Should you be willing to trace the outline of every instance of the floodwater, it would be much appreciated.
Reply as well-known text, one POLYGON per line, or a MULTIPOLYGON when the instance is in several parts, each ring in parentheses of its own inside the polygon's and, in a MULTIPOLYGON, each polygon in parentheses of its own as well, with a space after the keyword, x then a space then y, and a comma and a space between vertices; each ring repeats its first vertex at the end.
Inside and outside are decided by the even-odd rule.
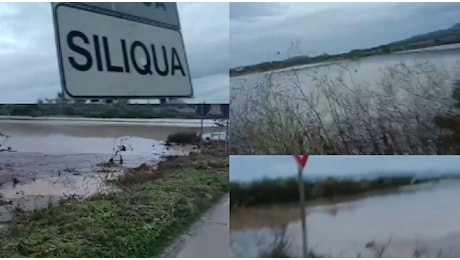
MULTIPOLYGON (((375 56, 343 61, 304 65, 268 72, 250 74, 231 78, 230 82, 231 90, 231 110, 243 113, 256 109, 249 106, 255 104, 263 90, 273 89, 285 96, 283 100, 272 100, 280 107, 285 103, 299 102, 301 110, 303 102, 307 99, 316 106, 319 112, 327 109, 328 101, 318 91, 319 87, 335 86, 334 91, 356 95, 374 95, 382 90, 383 84, 390 84, 398 89, 423 95, 429 92, 441 99, 451 95, 452 83, 460 78, 460 44, 454 44, 410 51, 379 56, 375 56)), ((395 98, 405 98, 408 94, 400 92, 395 98)))
MULTIPOLYGON (((13 216, 15 210, 32 210, 54 205, 63 198, 76 197, 83 198, 110 188, 104 185, 106 179, 116 177, 123 173, 126 168, 136 167, 144 163, 155 166, 165 155, 187 155, 196 148, 189 146, 180 146, 166 147, 163 142, 169 134, 186 130, 199 132, 200 123, 183 120, 165 120, 161 122, 146 121, 145 123, 120 120, 86 120, 54 120, 0 120, 0 132, 9 138, 0 137, 1 150, 11 147, 11 151, 0 152, 0 222, 8 222, 13 216), (115 157, 116 166, 104 167, 100 163, 106 163, 120 145, 124 145, 127 150, 121 153, 124 164, 119 165, 119 157, 115 157)), ((215 138, 213 133, 222 130, 211 127, 210 121, 205 123, 205 133, 211 138, 215 138)))
MULTIPOLYGON (((312 250, 317 254, 329 257, 340 257, 375 256, 375 251, 365 247, 367 243, 374 242, 377 249, 385 247, 383 257, 413 257, 416 250, 421 256, 430 257, 440 256, 449 257, 460 257, 460 206, 458 202, 460 195, 460 180, 446 180, 438 183, 426 184, 402 188, 392 193, 386 193, 350 198, 344 201, 330 202, 324 202, 307 205, 307 227, 308 248, 312 250)), ((285 227, 286 235, 290 242, 288 249, 291 255, 300 256, 302 248, 300 213, 298 205, 279 205, 275 206, 240 209, 231 212, 231 247, 233 256, 246 257, 256 257, 267 250, 273 242, 275 231, 280 227, 285 227)))

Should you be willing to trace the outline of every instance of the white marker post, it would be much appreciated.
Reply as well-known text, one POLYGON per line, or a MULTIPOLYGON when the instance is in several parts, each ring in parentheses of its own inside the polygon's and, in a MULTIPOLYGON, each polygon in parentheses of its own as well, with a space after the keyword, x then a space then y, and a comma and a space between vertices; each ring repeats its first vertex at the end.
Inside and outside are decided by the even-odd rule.
POLYGON ((305 203, 305 192, 304 188, 303 171, 306 164, 309 156, 307 155, 295 155, 294 157, 298 165, 298 177, 299 189, 301 217, 302 229, 303 258, 306 258, 308 254, 307 239, 307 228, 306 224, 305 203))

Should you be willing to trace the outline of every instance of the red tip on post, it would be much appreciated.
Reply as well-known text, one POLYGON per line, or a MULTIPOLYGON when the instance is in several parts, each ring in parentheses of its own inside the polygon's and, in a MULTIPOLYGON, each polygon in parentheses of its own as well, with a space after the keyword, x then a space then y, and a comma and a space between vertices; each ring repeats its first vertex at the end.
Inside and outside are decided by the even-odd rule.
POLYGON ((309 156, 310 155, 294 155, 294 157, 297 163, 302 170, 305 166, 308 160, 309 156))

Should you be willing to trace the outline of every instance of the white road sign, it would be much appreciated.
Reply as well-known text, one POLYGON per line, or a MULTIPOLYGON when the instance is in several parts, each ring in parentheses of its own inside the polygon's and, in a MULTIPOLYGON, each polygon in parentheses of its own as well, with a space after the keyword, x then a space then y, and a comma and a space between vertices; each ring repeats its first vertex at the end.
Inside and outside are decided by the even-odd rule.
POLYGON ((141 3, 137 2, 125 3, 58 3, 53 3, 53 11, 60 69, 63 88, 65 94, 73 98, 134 98, 193 97, 193 90, 188 65, 175 3, 141 3))

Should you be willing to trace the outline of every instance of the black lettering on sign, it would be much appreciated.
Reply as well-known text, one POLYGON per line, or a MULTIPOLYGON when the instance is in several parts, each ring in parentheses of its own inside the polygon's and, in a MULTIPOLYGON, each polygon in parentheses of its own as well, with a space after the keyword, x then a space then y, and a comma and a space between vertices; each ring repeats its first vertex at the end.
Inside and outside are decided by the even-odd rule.
POLYGON ((167 11, 165 3, 161 3, 157 2, 155 6, 156 9, 160 8, 161 6, 165 12, 166 11, 167 11))
POLYGON ((99 71, 103 71, 103 68, 101 55, 100 48, 99 39, 97 35, 93 35, 93 39, 95 47, 95 51, 97 67, 99 71))
POLYGON ((139 74, 144 75, 148 74, 152 74, 151 67, 151 61, 146 47, 143 43, 139 41, 136 41, 132 43, 130 53, 132 62, 133 62, 134 67, 139 74), (139 66, 136 60, 135 51, 136 47, 140 47, 144 53, 146 58, 146 63, 143 68, 139 66))
POLYGON ((185 61, 181 59, 176 48, 171 46, 157 45, 151 42, 147 43, 139 41, 129 41, 125 39, 111 39, 107 36, 95 35, 89 37, 82 32, 74 30, 68 33, 66 39, 70 50, 74 52, 67 57, 70 64, 73 68, 79 71, 88 71, 92 69, 94 60, 94 70, 102 72, 131 73, 136 73, 140 75, 157 75, 162 77, 173 76, 186 76, 186 72, 184 67, 185 61), (122 61, 117 61, 122 64, 114 64, 113 57, 121 57, 122 61), (76 54, 83 56, 84 60, 77 63, 76 54), (139 60, 139 56, 145 58, 143 61, 139 60))
POLYGON ((111 72, 123 72, 123 68, 119 66, 112 65, 110 54, 110 51, 107 37, 105 36, 102 37, 103 42, 105 57, 106 62, 107 70, 111 72))
MULTIPOLYGON (((165 11, 167 11, 167 10, 166 6, 164 2, 155 2, 155 7, 156 9, 161 8, 165 11)), ((143 4, 148 7, 151 7, 152 6, 152 2, 144 2, 143 4)))
POLYGON ((73 30, 75 31, 70 31, 67 36, 67 43, 69 47, 72 51, 76 52, 86 58, 86 62, 85 64, 81 64, 77 63, 74 57, 69 57, 68 59, 71 65, 76 69, 80 71, 88 71, 92 66, 92 58, 90 52, 80 46, 79 46, 74 42, 75 38, 81 38, 85 44, 89 44, 89 40, 87 36, 83 33, 79 31, 73 30))
POLYGON ((125 70, 128 74, 130 71, 129 60, 126 46, 126 42, 123 38, 121 41, 121 42, 123 58, 125 69, 125 70))
POLYGON ((181 71, 183 77, 184 75, 185 77, 185 73, 180 60, 177 52, 175 48, 173 46, 172 48, 172 58, 171 56, 172 64, 172 74, 174 77, 175 73, 176 68, 177 69, 181 71), (176 61, 177 63, 177 64, 175 63, 176 61))
POLYGON ((164 69, 162 70, 159 68, 157 56, 155 49, 155 45, 152 44, 151 46, 152 54, 156 72, 160 75, 163 76, 167 76, 169 71, 168 60, 167 56, 166 47, 164 46, 162 46, 163 55, 164 63, 164 69))

